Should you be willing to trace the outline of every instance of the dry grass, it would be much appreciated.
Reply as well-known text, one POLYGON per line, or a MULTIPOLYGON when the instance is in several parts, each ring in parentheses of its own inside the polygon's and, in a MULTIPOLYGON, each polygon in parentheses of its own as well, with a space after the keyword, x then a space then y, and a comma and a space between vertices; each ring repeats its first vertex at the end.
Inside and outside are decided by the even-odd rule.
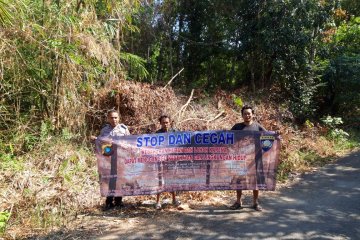
POLYGON ((14 169, 3 169, 0 177, 0 181, 3 183, 0 190, 0 195, 3 197, 1 203, 1 211, 7 210, 11 211, 12 216, 7 229, 7 236, 11 238, 16 238, 35 233, 39 233, 47 231, 57 226, 66 225, 66 222, 84 208, 90 206, 98 205, 100 200, 97 180, 95 159, 89 152, 77 149, 76 145, 60 141, 50 140, 46 145, 41 148, 35 149, 15 161, 22 165, 16 172, 14 169))

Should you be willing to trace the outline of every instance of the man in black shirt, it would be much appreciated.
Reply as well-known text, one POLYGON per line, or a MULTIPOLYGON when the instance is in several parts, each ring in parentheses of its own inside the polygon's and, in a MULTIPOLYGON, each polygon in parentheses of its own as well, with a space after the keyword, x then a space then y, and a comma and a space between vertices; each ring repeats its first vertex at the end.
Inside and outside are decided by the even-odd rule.
MULTIPOLYGON (((159 120, 161 127, 156 133, 162 133, 171 132, 175 132, 176 130, 170 127, 170 117, 166 115, 161 115, 159 119, 159 120)), ((172 192, 172 201, 173 205, 178 206, 182 203, 178 200, 176 200, 176 196, 175 192, 172 192)), ((158 193, 156 199, 156 203, 155 208, 158 210, 160 210, 162 206, 161 207, 160 198, 160 193, 158 193)), ((159 171, 161 168, 160 163, 158 163, 159 165, 159 171)))
MULTIPOLYGON (((242 109, 241 111, 244 122, 235 124, 232 128, 231 130, 238 130, 257 131, 266 131, 266 129, 258 123, 253 121, 254 111, 251 106, 245 105, 242 109)), ((259 190, 253 190, 253 208, 257 211, 262 211, 262 209, 259 204, 258 200, 259 194, 259 190)), ((236 190, 237 194, 237 199, 235 203, 229 208, 233 210, 240 209, 242 206, 241 198, 242 192, 241 190, 236 190)))

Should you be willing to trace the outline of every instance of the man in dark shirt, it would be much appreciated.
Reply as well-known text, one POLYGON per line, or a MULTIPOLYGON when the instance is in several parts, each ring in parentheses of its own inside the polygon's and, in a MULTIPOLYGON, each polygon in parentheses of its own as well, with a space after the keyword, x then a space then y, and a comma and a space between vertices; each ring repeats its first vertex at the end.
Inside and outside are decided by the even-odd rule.
MULTIPOLYGON (((170 117, 166 115, 161 115, 159 119, 159 120, 161 127, 156 133, 162 133, 171 132, 175 132, 176 130, 170 127, 170 117)), ((176 196, 175 192, 172 192, 172 201, 173 205, 178 206, 182 203, 178 200, 176 200, 176 196)), ((162 206, 161 207, 160 198, 160 193, 158 193, 156 199, 156 203, 155 208, 158 210, 160 210, 162 206)), ((157 163, 160 164, 162 163, 157 163)), ((159 167, 160 169, 160 166, 159 167)))
MULTIPOLYGON (((241 111, 244 122, 235 124, 232 128, 231 130, 238 130, 257 131, 266 131, 266 129, 258 123, 253 121, 254 113, 252 106, 244 105, 241 111)), ((253 208, 257 211, 262 211, 262 209, 259 204, 258 200, 259 196, 259 190, 253 190, 253 208)), ((233 210, 240 209, 242 206, 241 198, 242 192, 241 190, 236 190, 237 194, 237 199, 235 203, 229 208, 233 210)))

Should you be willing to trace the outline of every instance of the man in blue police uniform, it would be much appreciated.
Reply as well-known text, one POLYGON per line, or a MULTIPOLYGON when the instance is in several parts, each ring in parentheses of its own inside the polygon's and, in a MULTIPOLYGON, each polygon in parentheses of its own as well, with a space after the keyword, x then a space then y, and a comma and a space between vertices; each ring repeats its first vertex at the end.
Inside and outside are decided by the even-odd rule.
MULTIPOLYGON (((94 140, 111 143, 114 138, 123 136, 127 135, 131 135, 127 127, 123 124, 119 123, 119 113, 115 110, 110 110, 107 114, 107 118, 108 124, 107 124, 102 128, 99 136, 98 137, 92 136, 91 139, 94 140)), ((122 207, 123 205, 122 201, 122 197, 118 197, 108 196, 105 203, 104 210, 108 210, 115 207, 122 207)), ((96 149, 97 151, 101 151, 101 149, 96 149)))

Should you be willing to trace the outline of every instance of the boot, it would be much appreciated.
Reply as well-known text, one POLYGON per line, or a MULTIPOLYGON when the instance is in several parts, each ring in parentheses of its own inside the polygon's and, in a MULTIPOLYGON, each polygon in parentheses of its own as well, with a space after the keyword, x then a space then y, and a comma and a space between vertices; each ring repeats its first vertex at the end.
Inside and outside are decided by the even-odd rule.
POLYGON ((122 197, 114 197, 114 202, 116 207, 123 207, 124 206, 122 202, 122 197))

